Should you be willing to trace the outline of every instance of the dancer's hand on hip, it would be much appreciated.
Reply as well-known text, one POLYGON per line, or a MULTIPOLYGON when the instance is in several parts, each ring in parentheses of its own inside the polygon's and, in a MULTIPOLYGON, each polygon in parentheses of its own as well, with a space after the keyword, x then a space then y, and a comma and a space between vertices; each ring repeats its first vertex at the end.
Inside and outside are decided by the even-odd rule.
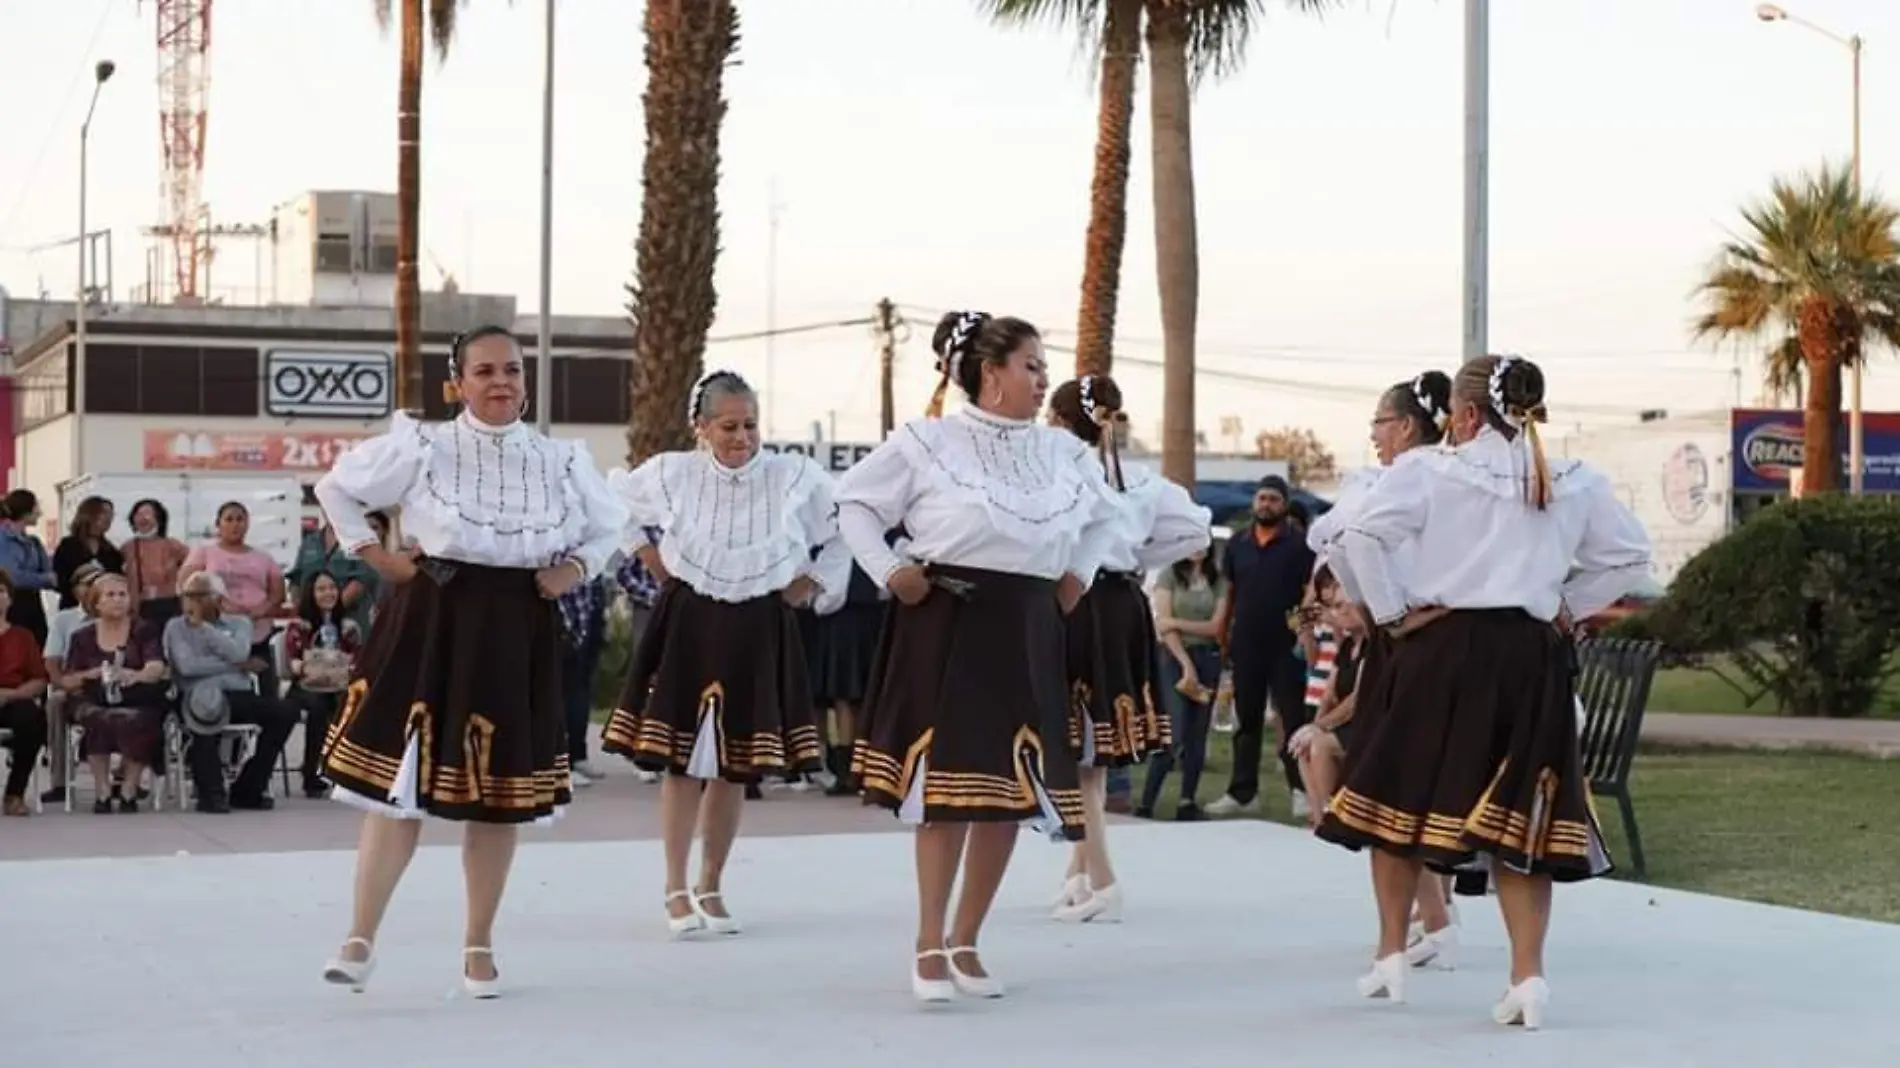
POLYGON ((795 578, 781 593, 783 600, 794 608, 808 607, 814 599, 818 589, 814 580, 809 576, 802 575, 795 578))
POLYGON ((412 545, 394 553, 378 544, 371 544, 359 550, 360 557, 373 568, 382 579, 393 584, 403 584, 414 578, 417 573, 416 561, 421 551, 412 545))
POLYGON ((1058 582, 1056 594, 1059 608, 1064 615, 1070 614, 1086 592, 1081 580, 1072 574, 1065 573, 1058 582))
POLYGON ((634 553, 643 567, 656 582, 662 585, 670 581, 671 576, 657 547, 649 544, 640 546, 634 553))
POLYGON ((923 568, 915 564, 906 564, 894 569, 885 579, 886 588, 904 605, 914 606, 919 604, 931 595, 931 585, 923 568))
POLYGON ((535 579, 538 590, 545 599, 554 600, 566 594, 583 580, 584 575, 579 565, 570 561, 564 561, 536 572, 535 579))
POLYGON ((1397 622, 1387 625, 1385 629, 1393 638, 1403 638, 1411 634, 1450 613, 1451 609, 1441 606, 1413 607, 1397 622))

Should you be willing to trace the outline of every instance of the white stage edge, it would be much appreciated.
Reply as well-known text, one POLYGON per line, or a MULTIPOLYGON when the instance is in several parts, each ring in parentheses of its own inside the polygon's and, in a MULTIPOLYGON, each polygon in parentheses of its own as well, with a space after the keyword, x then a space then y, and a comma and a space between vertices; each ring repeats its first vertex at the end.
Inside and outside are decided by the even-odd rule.
POLYGON ((1549 961, 1554 998, 1545 1032, 1496 1028, 1487 1011, 1505 984, 1505 944, 1493 902, 1462 901, 1467 943, 1458 972, 1417 973, 1404 1006, 1356 999, 1352 981, 1368 963, 1371 920, 1364 860, 1269 823, 1117 826, 1115 851, 1130 900, 1124 925, 1065 927, 1046 919, 1065 851, 1025 835, 985 937, 986 962, 1012 986, 1008 999, 926 1009, 911 1002, 906 979, 914 920, 908 835, 876 834, 742 840, 726 886, 747 933, 713 942, 669 943, 662 925, 660 843, 524 844, 497 935, 505 997, 480 1004, 456 995, 462 910, 459 859, 453 847, 422 850, 390 913, 370 991, 355 996, 318 978, 346 923, 352 856, 333 852, 0 863, 0 1047, 9 1066, 128 1063, 145 1068, 379 1068, 686 1065, 812 1068, 861 1064, 1212 1068, 1256 1064, 1350 1068, 1434 1064, 1646 1068, 1900 1064, 1900 927, 1602 881, 1559 890, 1549 961))

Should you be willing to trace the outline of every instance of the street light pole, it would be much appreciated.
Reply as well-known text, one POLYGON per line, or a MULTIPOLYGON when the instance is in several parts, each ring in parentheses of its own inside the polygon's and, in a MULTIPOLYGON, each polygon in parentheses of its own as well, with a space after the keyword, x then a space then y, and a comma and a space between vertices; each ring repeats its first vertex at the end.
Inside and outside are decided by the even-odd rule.
POLYGON ((95 84, 79 133, 77 283, 75 295, 73 364, 71 374, 74 385, 74 423, 71 448, 72 476, 76 477, 84 472, 84 416, 86 404, 86 323, 89 298, 87 249, 88 245, 88 150, 90 126, 103 85, 114 73, 116 66, 112 60, 100 60, 94 65, 95 84))
POLYGON ((544 435, 551 430, 553 403, 551 360, 552 332, 551 309, 554 123, 555 59, 555 0, 545 0, 543 121, 541 173, 541 218, 536 381, 535 388, 538 428, 544 435))
POLYGON ((1489 0, 1466 0, 1465 4, 1463 278, 1462 310, 1463 326, 1462 357, 1467 361, 1485 356, 1488 350, 1488 90, 1489 0))
MULTIPOLYGON (((1850 53, 1852 64, 1852 141, 1851 178, 1854 194, 1858 199, 1861 189, 1861 71, 1864 40, 1859 34, 1845 37, 1789 12, 1776 4, 1762 3, 1755 8, 1756 17, 1762 22, 1789 22, 1803 27, 1846 47, 1850 53)), ((1857 350, 1858 357, 1849 371, 1850 386, 1849 459, 1850 494, 1857 495, 1864 493, 1864 484, 1863 353, 1857 350)))
MULTIPOLYGON (((1850 491, 1852 495, 1861 495, 1864 491, 1865 464, 1863 402, 1863 367, 1866 354, 1857 347, 1857 357, 1851 370, 1850 387, 1850 491)), ((1856 198, 1860 197, 1862 164, 1861 141, 1861 68, 1863 40, 1857 33, 1848 40, 1852 59, 1852 181, 1856 198)))

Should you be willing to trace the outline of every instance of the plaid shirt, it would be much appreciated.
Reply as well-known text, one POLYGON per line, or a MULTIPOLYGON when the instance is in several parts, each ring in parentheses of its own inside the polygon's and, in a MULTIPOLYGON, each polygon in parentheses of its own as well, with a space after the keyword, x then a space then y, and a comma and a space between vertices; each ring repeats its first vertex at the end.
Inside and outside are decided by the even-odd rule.
MULTIPOLYGON (((615 575, 616 581, 636 607, 651 609, 656 602, 660 592, 660 583, 647 571, 634 553, 626 553, 615 575)), ((659 527, 642 527, 643 532, 651 545, 658 546, 662 533, 659 527)))
POLYGON ((597 639, 603 629, 606 587, 603 578, 595 578, 577 584, 557 600, 566 640, 575 648, 584 648, 597 639))

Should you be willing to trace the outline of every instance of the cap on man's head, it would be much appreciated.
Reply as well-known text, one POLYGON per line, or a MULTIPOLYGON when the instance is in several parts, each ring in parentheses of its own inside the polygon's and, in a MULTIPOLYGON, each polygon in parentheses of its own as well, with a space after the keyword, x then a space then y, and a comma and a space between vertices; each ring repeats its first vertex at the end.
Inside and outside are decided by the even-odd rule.
POLYGON ((1277 493, 1284 499, 1291 499, 1292 494, 1290 486, 1286 479, 1276 474, 1270 474, 1260 479, 1256 485, 1256 492, 1263 490, 1270 490, 1277 493))

